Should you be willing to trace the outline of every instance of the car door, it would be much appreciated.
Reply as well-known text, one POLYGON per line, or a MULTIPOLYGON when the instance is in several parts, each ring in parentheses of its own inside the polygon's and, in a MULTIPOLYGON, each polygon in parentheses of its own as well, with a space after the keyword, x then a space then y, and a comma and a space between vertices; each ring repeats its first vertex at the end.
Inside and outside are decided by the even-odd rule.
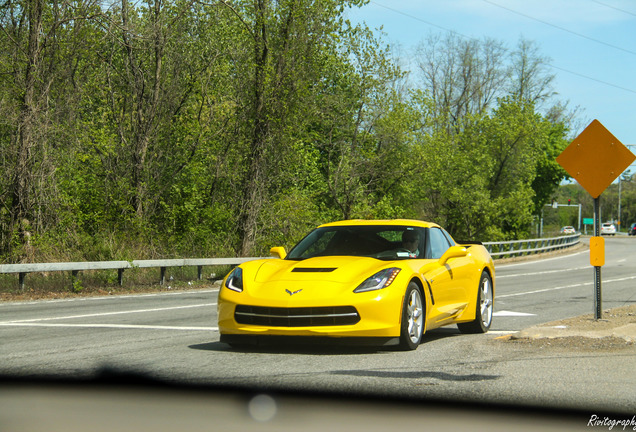
MULTIPOLYGON (((450 259, 443 264, 437 263, 427 266, 427 270, 424 276, 429 284, 432 300, 432 306, 429 316, 430 322, 441 324, 464 310, 468 303, 467 296, 467 284, 470 268, 470 257, 459 257, 450 259)), ((452 246, 450 238, 439 228, 432 228, 428 230, 425 259, 439 260, 448 249, 452 246)))

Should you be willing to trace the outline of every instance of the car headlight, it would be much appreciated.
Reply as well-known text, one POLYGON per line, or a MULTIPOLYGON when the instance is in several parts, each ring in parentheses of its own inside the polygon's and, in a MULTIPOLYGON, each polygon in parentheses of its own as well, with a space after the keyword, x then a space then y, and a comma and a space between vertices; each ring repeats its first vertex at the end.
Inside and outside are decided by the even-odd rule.
POLYGON ((240 267, 236 267, 228 276, 225 282, 225 286, 229 289, 238 292, 243 292, 243 279, 242 270, 240 267))
POLYGON ((389 268, 381 271, 375 274, 367 279, 354 290, 354 293, 366 292, 376 290, 382 289, 390 285, 396 277, 401 270, 398 268, 389 268))

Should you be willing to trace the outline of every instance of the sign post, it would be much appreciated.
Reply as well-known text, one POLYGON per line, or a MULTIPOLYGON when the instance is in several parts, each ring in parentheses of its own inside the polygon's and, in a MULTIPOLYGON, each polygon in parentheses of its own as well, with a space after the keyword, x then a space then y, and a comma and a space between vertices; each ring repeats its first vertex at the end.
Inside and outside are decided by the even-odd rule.
POLYGON ((604 240, 600 234, 600 198, 594 198, 594 218, 596 222, 594 226, 594 237, 590 245, 590 261, 592 266, 594 266, 594 277, 595 295, 594 299, 595 319, 601 319, 602 315, 602 302, 601 279, 601 268, 604 263, 604 240))
POLYGON ((579 136, 557 157, 557 161, 594 199, 594 236, 590 240, 590 262, 594 269, 594 292, 595 317, 598 321, 602 316, 601 268, 604 263, 604 240, 600 235, 600 195, 636 158, 630 151, 597 120, 593 120, 579 136))

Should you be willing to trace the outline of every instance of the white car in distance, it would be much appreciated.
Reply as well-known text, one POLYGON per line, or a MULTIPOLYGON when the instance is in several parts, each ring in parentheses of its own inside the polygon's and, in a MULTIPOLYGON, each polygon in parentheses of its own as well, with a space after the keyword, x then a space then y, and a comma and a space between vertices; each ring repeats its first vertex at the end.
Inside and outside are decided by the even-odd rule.
POLYGON ((616 230, 615 226, 611 223, 603 223, 601 226, 601 235, 612 235, 612 236, 616 234, 616 230))

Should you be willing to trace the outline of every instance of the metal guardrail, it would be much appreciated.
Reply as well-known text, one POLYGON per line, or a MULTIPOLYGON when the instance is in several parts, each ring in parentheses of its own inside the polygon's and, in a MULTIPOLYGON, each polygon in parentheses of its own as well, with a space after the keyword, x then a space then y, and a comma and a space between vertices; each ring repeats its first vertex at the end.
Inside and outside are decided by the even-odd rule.
POLYGON ((125 269, 142 268, 160 268, 160 280, 159 282, 162 286, 165 282, 165 275, 167 267, 175 267, 194 266, 198 267, 198 279, 201 280, 202 276, 202 266, 209 266, 237 265, 250 260, 259 259, 256 257, 245 257, 243 258, 220 258, 198 259, 176 259, 154 260, 112 261, 76 262, 44 263, 10 264, 0 264, 0 274, 5 273, 18 273, 20 290, 24 289, 25 278, 28 273, 38 272, 71 271, 73 282, 76 278, 79 271, 94 270, 118 270, 118 282, 120 286, 123 284, 123 273, 125 269))
MULTIPOLYGON (((0 273, 16 273, 20 276, 18 281, 20 290, 24 289, 26 274, 36 272, 71 271, 73 283, 80 271, 95 270, 118 270, 118 282, 121 287, 123 283, 123 273, 125 269, 142 268, 160 268, 160 285, 165 284, 165 275, 167 267, 177 267, 194 266, 198 267, 198 279, 202 280, 202 266, 213 266, 236 265, 255 259, 262 259, 262 257, 246 257, 242 258, 223 258, 179 259, 151 260, 75 262, 13 264, 0 264, 0 273)), ((580 242, 580 234, 540 239, 519 240, 500 242, 487 242, 483 243, 493 258, 508 256, 517 256, 548 252, 573 246, 580 242)))
POLYGON ((522 256, 549 252, 574 246, 580 243, 580 239, 581 233, 571 235, 547 238, 508 241, 500 242, 484 242, 483 244, 489 252, 493 258, 499 258, 509 256, 522 256))

